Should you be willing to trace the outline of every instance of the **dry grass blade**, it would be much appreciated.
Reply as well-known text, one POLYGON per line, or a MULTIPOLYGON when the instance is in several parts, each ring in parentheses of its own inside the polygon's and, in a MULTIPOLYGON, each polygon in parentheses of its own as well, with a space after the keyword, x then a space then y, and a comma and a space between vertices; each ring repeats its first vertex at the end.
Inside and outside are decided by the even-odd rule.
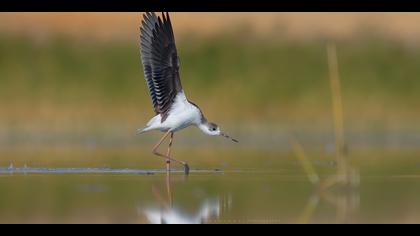
POLYGON ((346 166, 344 158, 344 151, 345 147, 344 136, 344 129, 343 108, 341 92, 341 88, 339 76, 338 62, 337 58, 336 47, 334 43, 328 43, 327 48, 328 64, 330 81, 331 87, 332 98, 333 112, 334 128, 335 134, 336 154, 339 171, 339 173, 345 173, 346 166))
POLYGON ((309 179, 310 182, 314 184, 318 184, 320 180, 319 176, 316 172, 315 169, 312 164, 307 157, 302 146, 295 138, 291 138, 290 141, 291 144, 296 156, 300 162, 309 179))

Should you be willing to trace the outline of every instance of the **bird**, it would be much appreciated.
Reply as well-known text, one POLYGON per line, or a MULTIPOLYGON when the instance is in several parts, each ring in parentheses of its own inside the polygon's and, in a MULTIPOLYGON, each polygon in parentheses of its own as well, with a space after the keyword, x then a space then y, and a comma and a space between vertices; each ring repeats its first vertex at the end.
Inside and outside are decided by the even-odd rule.
POLYGON ((187 162, 177 160, 171 156, 171 148, 174 137, 174 133, 190 126, 196 126, 204 133, 211 136, 221 136, 229 139, 237 143, 238 141, 221 131, 220 127, 216 124, 207 120, 199 106, 188 99, 182 87, 180 77, 180 59, 177 52, 172 24, 168 12, 163 13, 159 16, 152 12, 147 12, 143 14, 140 29, 140 48, 141 60, 143 67, 144 76, 155 114, 143 128, 137 129, 137 134, 141 134, 153 130, 164 132, 163 136, 155 145, 152 150, 153 154, 166 160, 167 171, 170 171, 170 163, 174 162, 184 166, 184 171, 187 176, 190 170, 187 162), (169 146, 166 155, 158 152, 158 148, 168 137, 170 136, 169 146))

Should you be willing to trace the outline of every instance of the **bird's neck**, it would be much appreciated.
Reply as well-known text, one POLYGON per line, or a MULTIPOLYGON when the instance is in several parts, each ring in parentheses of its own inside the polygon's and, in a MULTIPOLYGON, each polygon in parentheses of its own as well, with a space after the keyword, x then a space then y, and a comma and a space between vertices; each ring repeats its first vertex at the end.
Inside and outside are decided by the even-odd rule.
POLYGON ((203 133, 208 134, 209 134, 209 132, 208 125, 204 123, 202 123, 198 125, 198 127, 203 133))
POLYGON ((199 129, 203 132, 207 134, 209 133, 208 123, 207 119, 203 116, 200 123, 197 125, 199 129))

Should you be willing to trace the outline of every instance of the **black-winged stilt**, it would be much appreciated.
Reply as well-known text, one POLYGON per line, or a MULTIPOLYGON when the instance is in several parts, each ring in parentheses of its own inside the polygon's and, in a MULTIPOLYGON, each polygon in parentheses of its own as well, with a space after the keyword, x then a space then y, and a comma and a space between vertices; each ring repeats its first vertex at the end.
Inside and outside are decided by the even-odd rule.
POLYGON ((185 162, 179 161, 171 157, 170 153, 173 137, 175 132, 193 125, 196 126, 207 135, 228 137, 235 142, 239 142, 221 131, 219 127, 214 123, 208 121, 203 114, 202 110, 195 104, 188 100, 181 85, 179 70, 180 61, 177 53, 174 35, 170 19, 168 13, 162 13, 162 18, 153 13, 145 13, 143 17, 140 36, 141 58, 143 66, 145 79, 148 87, 156 115, 147 124, 144 128, 138 129, 138 133, 143 133, 152 130, 159 130, 165 133, 161 139, 157 142, 152 151, 156 155, 166 159, 168 172, 170 170, 169 166, 171 161, 177 162, 185 167, 185 173, 189 174, 189 165, 185 162), (157 150, 160 145, 170 134, 170 140, 168 150, 166 155, 159 153, 157 150))

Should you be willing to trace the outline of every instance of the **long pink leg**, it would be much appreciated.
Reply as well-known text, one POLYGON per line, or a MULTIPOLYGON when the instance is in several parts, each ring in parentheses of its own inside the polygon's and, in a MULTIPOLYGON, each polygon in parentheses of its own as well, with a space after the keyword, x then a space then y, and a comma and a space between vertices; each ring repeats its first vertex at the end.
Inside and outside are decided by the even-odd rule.
POLYGON ((157 151, 158 148, 162 143, 168 136, 168 135, 173 132, 169 131, 164 134, 164 135, 154 147, 152 150, 152 153, 160 157, 164 158, 168 161, 172 161, 180 164, 184 166, 185 172, 185 174, 189 174, 189 167, 187 163, 182 161, 180 161, 170 157, 170 156, 162 154, 157 151))
MULTIPOLYGON (((173 143, 173 138, 174 134, 172 131, 171 134, 168 148, 166 156, 170 156, 172 143, 173 143)), ((167 168, 167 172, 171 171, 170 170, 170 161, 168 158, 166 162, 167 168)))

